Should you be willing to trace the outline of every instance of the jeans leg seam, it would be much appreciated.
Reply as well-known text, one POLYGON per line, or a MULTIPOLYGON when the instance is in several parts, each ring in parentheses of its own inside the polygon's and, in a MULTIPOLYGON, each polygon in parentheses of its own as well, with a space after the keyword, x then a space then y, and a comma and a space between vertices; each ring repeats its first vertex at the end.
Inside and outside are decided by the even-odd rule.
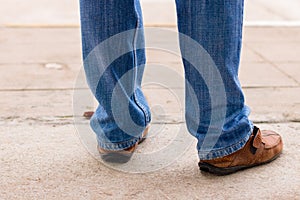
MULTIPOLYGON (((135 74, 134 87, 137 88, 136 85, 136 81, 137 77, 136 76, 137 72, 136 67, 137 69, 137 59, 136 48, 135 43, 136 45, 136 40, 138 32, 138 29, 137 31, 140 22, 140 18, 139 18, 137 9, 136 8, 136 2, 134 2, 134 6, 137 20, 136 25, 136 29, 133 41, 133 45, 134 59, 134 72, 135 74)), ((136 95, 136 91, 134 91, 133 95, 133 99, 136 104, 140 109, 143 113, 145 118, 145 126, 146 126, 149 120, 149 116, 146 108, 139 102, 137 97, 136 95)))

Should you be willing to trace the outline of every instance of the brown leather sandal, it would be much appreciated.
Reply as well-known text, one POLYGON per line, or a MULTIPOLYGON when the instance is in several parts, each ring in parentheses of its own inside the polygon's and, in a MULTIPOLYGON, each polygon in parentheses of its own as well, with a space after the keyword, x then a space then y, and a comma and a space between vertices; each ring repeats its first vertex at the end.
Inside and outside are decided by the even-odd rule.
POLYGON ((201 160, 198 164, 201 171, 207 172, 218 175, 226 175, 245 169, 268 163, 278 158, 281 153, 283 148, 283 144, 281 136, 277 133, 273 131, 260 131, 260 129, 255 126, 253 132, 248 141, 244 147, 238 151, 234 153, 224 157, 210 160, 201 160))

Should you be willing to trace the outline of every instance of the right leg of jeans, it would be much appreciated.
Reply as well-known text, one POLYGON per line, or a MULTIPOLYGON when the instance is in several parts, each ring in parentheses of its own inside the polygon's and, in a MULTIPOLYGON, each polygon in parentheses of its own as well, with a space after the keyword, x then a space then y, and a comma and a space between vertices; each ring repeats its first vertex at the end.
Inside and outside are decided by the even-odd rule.
POLYGON ((252 132, 253 126, 248 117, 250 112, 249 108, 245 105, 243 92, 238 77, 238 71, 240 59, 240 52, 242 41, 243 7, 243 0, 176 0, 177 5, 178 25, 180 36, 180 45, 185 69, 186 85, 186 121, 190 133, 198 139, 198 143, 197 147, 200 160, 210 160, 226 156, 237 151, 245 146, 252 132))
POLYGON ((99 105, 90 121, 92 129, 96 133, 99 147, 110 150, 121 150, 130 147, 136 143, 140 138, 144 129, 150 121, 150 111, 144 96, 141 90, 141 83, 145 61, 143 26, 142 22, 141 9, 138 0, 80 0, 81 27, 82 33, 82 47, 85 73, 87 81, 92 92, 99 103, 99 105))

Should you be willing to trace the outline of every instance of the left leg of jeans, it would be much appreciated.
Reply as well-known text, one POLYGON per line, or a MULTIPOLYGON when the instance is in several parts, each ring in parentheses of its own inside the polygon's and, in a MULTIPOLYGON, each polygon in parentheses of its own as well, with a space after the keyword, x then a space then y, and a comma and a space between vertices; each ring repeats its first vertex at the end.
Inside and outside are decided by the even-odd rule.
POLYGON ((247 141, 252 131, 252 124, 248 117, 250 111, 244 102, 244 97, 238 77, 238 71, 240 59, 240 53, 242 38, 243 6, 243 0, 176 0, 177 8, 179 36, 180 40, 180 46, 185 69, 186 87, 186 119, 188 131, 199 140, 197 146, 200 160, 207 160, 225 156, 235 152, 243 147, 247 141))
POLYGON ((120 150, 128 148, 137 142, 140 138, 144 129, 150 121, 150 111, 144 96, 141 90, 141 83, 145 61, 144 42, 143 25, 139 0, 80 0, 83 57, 84 61, 84 67, 88 84, 99 104, 91 120, 91 126, 97 136, 98 143, 101 148, 112 150, 120 150))

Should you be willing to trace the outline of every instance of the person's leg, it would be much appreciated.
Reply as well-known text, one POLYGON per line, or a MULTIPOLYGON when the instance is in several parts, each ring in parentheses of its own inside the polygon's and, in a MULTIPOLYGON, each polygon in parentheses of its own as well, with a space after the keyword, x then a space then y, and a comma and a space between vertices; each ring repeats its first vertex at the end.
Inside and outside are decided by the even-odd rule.
POLYGON ((199 164, 200 170, 222 175, 230 174, 239 170, 267 163, 272 161, 278 157, 282 151, 283 145, 280 135, 272 131, 262 131, 252 125, 251 121, 248 119, 249 109, 244 103, 244 97, 238 77, 238 68, 239 68, 242 32, 243 12, 243 0, 217 0, 213 1, 203 0, 176 0, 177 6, 178 22, 180 45, 185 69, 186 85, 186 119, 188 128, 191 134, 195 136, 198 140, 198 152, 200 160, 199 164))
POLYGON ((186 83, 186 117, 188 129, 198 140, 198 149, 200 159, 212 159, 225 156, 238 150, 244 146, 248 139, 252 131, 252 123, 248 120, 249 109, 244 103, 244 96, 238 78, 238 72, 240 57, 243 15, 243 0, 220 0, 212 1, 176 0, 177 6, 178 24, 179 32, 187 36, 180 35, 180 43, 185 70, 186 83), (195 98, 198 104, 200 113, 198 117, 195 114, 195 98), (224 112, 223 122, 222 116, 216 117, 211 115, 219 112, 219 116, 224 112), (198 43, 201 48, 197 47, 188 37, 198 43), (189 55, 191 52, 199 57, 194 58, 189 55), (199 59, 200 66, 196 66, 199 59), (193 99, 194 94, 197 96, 193 99))
POLYGON ((98 107, 91 119, 91 126, 97 136, 98 143, 100 148, 108 150, 116 151, 129 148, 136 144, 141 139, 142 133, 150 121, 150 111, 145 99, 141 90, 141 83, 145 61, 144 42, 142 27, 143 27, 140 4, 138 0, 80 0, 81 27, 82 33, 82 48, 85 72, 87 81, 91 90, 99 103, 98 107))

